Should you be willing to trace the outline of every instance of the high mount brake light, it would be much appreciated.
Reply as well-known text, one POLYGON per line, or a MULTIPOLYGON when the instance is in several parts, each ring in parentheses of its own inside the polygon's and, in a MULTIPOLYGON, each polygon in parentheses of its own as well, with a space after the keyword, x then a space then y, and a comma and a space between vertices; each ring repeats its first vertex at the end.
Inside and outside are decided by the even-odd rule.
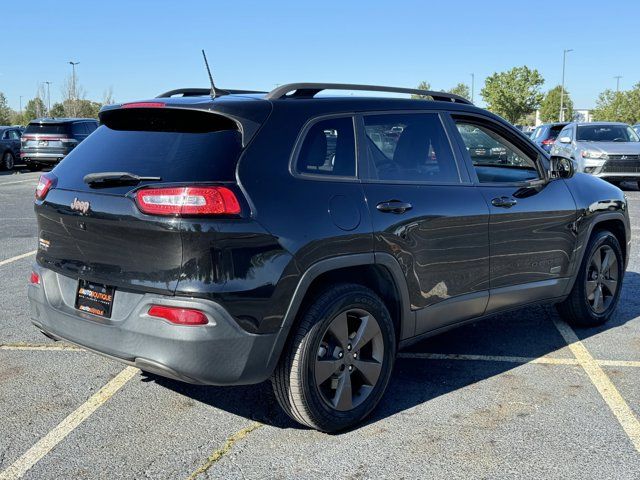
POLYGON ((541 142, 544 145, 553 145, 555 142, 555 140, 553 139, 546 139, 541 142))
POLYGON ((178 325, 204 325, 208 323, 208 317, 200 310, 167 306, 153 305, 148 311, 149 316, 161 318, 178 325))
POLYGON ((35 195, 36 200, 43 200, 51 189, 55 186, 57 179, 52 173, 47 173, 40 176, 39 181, 36 188, 35 195))
POLYGON ((121 108, 125 109, 132 108, 164 108, 166 103, 162 102, 133 102, 131 103, 126 103, 121 105, 121 108))
POLYGON ((136 192, 136 203, 141 212, 152 215, 179 216, 184 215, 235 215, 240 214, 241 208, 236 196, 228 187, 184 187, 150 188, 142 189, 136 192))

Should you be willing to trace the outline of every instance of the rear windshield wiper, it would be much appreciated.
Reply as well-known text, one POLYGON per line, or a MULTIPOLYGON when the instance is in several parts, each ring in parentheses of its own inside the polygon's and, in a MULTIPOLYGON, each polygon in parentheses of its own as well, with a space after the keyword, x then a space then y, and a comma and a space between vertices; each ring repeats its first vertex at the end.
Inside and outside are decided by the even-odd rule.
POLYGON ((123 184, 134 185, 143 181, 160 181, 162 177, 152 176, 141 176, 127 172, 97 172, 85 175, 83 179, 84 182, 92 186, 99 186, 108 184, 111 185, 123 184))

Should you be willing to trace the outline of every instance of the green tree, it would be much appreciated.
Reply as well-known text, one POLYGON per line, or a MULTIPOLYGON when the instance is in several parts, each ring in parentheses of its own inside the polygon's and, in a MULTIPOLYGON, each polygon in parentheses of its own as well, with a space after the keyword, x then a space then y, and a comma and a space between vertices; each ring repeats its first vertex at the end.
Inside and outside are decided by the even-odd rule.
POLYGON ((594 121, 617 121, 632 124, 640 122, 640 81, 631 90, 616 92, 608 89, 600 94, 596 103, 596 107, 592 113, 594 121))
POLYGON ((481 95, 487 104, 489 110, 502 116, 510 122, 515 123, 522 118, 536 109, 542 100, 543 95, 540 91, 540 87, 544 83, 544 79, 537 70, 523 66, 514 68, 505 72, 495 73, 486 79, 481 95))
POLYGON ((64 117, 65 115, 65 109, 63 104, 59 102, 56 102, 52 107, 50 113, 51 117, 64 117))
POLYGON ((458 83, 455 87, 451 88, 448 92, 462 97, 469 100, 471 99, 470 91, 469 86, 463 83, 458 83))
MULTIPOLYGON (((431 90, 431 86, 429 82, 423 81, 421 81, 416 88, 420 90, 431 90)), ((419 95, 412 94, 411 97, 413 99, 426 99, 430 98, 429 96, 419 95)))
MULTIPOLYGON (((542 101, 540 107, 540 118, 545 123, 558 122, 560 117, 560 108, 562 87, 559 85, 547 91, 542 101)), ((573 119, 574 113, 573 103, 568 93, 565 88, 563 103, 565 121, 569 121, 573 119)))
POLYGON ((46 113, 46 107, 44 103, 41 98, 37 97, 28 101, 24 111, 24 119, 26 123, 36 118, 44 116, 46 113))
POLYGON ((8 105, 5 95, 0 91, 0 125, 7 125, 11 124, 12 117, 14 112, 12 110, 8 105))

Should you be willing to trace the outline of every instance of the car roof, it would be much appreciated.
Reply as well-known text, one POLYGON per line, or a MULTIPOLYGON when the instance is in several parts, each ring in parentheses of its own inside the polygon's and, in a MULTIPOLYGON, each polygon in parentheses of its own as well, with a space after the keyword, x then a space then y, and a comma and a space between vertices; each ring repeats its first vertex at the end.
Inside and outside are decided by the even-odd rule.
POLYGON ((57 118, 41 117, 43 118, 38 118, 30 121, 29 124, 57 124, 77 122, 88 121, 97 122, 97 120, 92 118, 83 118, 61 117, 57 118))
POLYGON ((588 126, 607 125, 615 125, 628 126, 628 124, 623 122, 614 122, 598 121, 596 122, 573 122, 574 125, 579 126, 588 126))

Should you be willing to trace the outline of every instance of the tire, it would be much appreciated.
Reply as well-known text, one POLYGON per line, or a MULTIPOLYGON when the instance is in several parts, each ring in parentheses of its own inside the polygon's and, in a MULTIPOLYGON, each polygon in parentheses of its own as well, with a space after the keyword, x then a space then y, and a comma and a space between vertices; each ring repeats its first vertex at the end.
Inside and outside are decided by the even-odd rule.
POLYGON ((2 170, 6 170, 8 171, 13 169, 15 164, 15 160, 13 154, 10 152, 5 152, 2 157, 2 161, 1 166, 2 166, 2 170))
POLYGON ((396 347, 395 329, 388 310, 380 298, 368 288, 354 284, 338 284, 329 288, 317 296, 304 312, 284 351, 272 378, 272 383, 277 400, 285 412, 293 419, 302 424, 324 432, 336 432, 354 425, 370 414, 382 397, 387 387, 395 361, 396 347), (359 335, 363 342, 356 341, 359 335))
POLYGON ((610 231, 597 231, 591 237, 573 288, 567 299, 556 306, 562 318, 572 325, 580 327, 592 327, 602 325, 608 321, 616 307, 619 299, 624 273, 624 261, 620 245, 616 237, 610 231))
POLYGON ((639 191, 640 189, 640 181, 639 179, 636 183, 636 185, 639 191))

